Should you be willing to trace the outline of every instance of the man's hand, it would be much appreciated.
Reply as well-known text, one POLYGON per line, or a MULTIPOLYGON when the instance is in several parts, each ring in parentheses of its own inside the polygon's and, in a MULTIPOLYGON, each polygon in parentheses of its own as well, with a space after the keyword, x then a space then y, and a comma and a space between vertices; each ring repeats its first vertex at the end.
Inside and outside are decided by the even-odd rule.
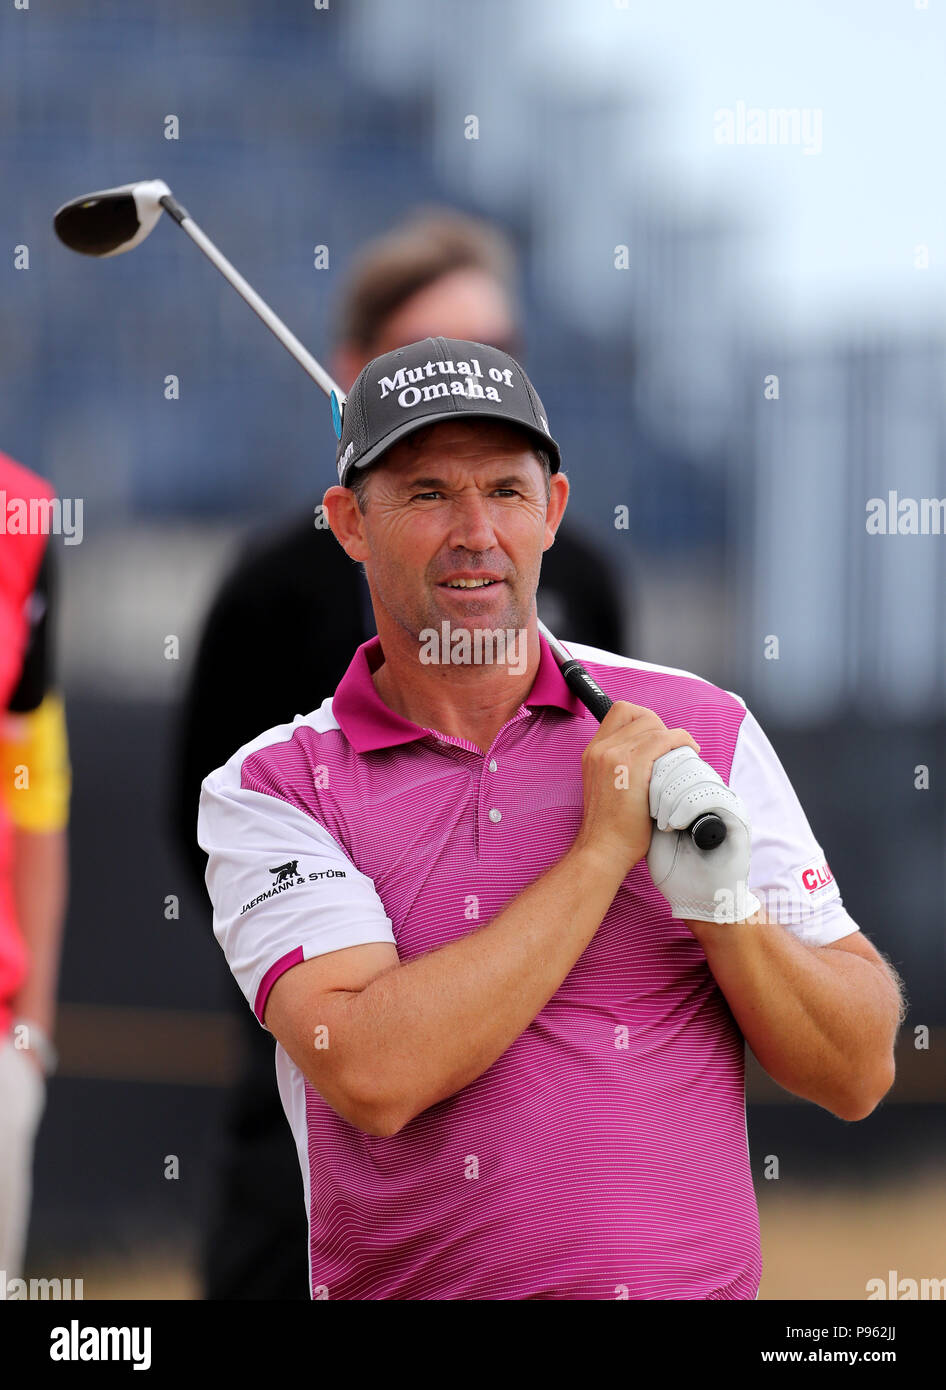
POLYGON ((615 701, 582 754, 582 772, 584 792, 584 815, 574 847, 587 848, 605 856, 609 864, 622 867, 624 876, 646 855, 651 842, 652 823, 649 796, 651 771, 657 758, 675 748, 695 756, 699 746, 686 729, 668 729, 654 711, 621 700, 615 701))
POLYGON ((671 905, 672 917, 715 922, 742 921, 759 911, 761 904, 748 888, 751 828, 746 808, 739 797, 727 786, 717 772, 688 747, 680 747, 660 757, 653 766, 649 789, 649 814, 656 823, 647 855, 647 865, 654 884, 671 905), (686 830, 697 816, 712 811, 726 823, 726 841, 712 850, 699 850, 686 830))

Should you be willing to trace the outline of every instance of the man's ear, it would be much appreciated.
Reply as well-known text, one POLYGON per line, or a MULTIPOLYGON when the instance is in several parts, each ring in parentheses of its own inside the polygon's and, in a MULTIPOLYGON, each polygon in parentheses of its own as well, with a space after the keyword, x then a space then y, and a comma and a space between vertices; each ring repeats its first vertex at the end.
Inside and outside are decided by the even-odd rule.
POLYGON ((363 517, 352 489, 336 485, 328 488, 323 496, 322 505, 330 528, 341 546, 352 559, 363 563, 370 557, 363 517))
POLYGON ((543 552, 551 547, 565 511, 570 487, 567 477, 561 470, 550 476, 550 496, 547 509, 546 528, 546 542, 543 548, 543 552))

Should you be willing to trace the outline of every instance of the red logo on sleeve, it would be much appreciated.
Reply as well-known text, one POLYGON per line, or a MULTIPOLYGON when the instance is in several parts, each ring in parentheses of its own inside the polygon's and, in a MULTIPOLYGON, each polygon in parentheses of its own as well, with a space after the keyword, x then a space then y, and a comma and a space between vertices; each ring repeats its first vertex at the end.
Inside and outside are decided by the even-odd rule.
POLYGON ((802 884, 810 894, 826 887, 834 881, 827 861, 819 866, 806 868, 801 875, 802 884))

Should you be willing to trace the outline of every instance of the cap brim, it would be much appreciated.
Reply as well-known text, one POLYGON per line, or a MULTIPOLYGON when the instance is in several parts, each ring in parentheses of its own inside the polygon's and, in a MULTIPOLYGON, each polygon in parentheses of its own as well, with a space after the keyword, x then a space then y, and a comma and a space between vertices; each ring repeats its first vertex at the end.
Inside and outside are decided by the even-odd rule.
POLYGON ((484 419, 520 430, 535 440, 539 446, 549 454, 552 474, 559 471, 561 463, 559 447, 551 437, 536 426, 498 415, 494 410, 482 410, 472 409, 460 411, 454 409, 413 418, 405 421, 392 430, 356 461, 351 462, 346 470, 344 486, 349 486, 348 481, 354 471, 361 471, 377 461, 386 452, 402 439, 419 430, 440 422, 462 422, 467 420, 484 419))

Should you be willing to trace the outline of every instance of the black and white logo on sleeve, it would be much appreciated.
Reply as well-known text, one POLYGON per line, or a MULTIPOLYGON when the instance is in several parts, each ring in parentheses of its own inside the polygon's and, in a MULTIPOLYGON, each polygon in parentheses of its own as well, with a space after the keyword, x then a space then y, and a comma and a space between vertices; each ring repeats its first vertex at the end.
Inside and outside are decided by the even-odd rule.
POLYGON ((326 870, 305 872, 299 870, 299 859, 293 859, 268 869, 268 873, 275 876, 271 886, 243 905, 239 915, 242 916, 260 904, 290 889, 329 878, 344 878, 348 876, 345 870, 332 868, 326 870))

